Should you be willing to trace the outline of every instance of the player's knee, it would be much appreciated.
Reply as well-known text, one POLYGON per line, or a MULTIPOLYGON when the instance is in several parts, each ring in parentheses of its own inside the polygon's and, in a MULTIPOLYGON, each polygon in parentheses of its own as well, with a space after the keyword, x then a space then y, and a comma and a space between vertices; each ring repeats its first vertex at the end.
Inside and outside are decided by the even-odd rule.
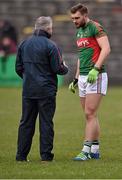
POLYGON ((95 118, 96 116, 96 112, 94 108, 89 108, 85 109, 85 115, 86 119, 90 121, 91 120, 95 118))

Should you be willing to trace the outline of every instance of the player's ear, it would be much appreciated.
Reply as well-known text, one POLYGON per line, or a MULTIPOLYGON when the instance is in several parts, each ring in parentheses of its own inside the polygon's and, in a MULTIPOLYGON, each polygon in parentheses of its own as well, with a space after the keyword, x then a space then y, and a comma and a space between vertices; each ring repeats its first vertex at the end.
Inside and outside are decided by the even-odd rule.
POLYGON ((87 18, 88 16, 87 12, 86 14, 85 12, 84 17, 87 18))

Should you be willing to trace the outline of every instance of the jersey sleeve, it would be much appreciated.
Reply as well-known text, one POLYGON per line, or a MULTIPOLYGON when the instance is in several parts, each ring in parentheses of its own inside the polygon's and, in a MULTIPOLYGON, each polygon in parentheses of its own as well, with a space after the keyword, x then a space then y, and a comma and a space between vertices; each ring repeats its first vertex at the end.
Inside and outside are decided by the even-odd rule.
POLYGON ((98 23, 94 22, 94 35, 97 39, 98 38, 108 35, 107 34, 105 30, 102 25, 101 25, 98 23))

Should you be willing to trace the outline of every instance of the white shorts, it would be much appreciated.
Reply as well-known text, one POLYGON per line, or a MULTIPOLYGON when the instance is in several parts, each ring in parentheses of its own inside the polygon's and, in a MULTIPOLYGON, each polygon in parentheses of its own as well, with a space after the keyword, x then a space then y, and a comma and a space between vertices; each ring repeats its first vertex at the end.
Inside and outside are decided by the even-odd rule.
POLYGON ((88 76, 86 75, 87 76, 81 75, 80 74, 78 80, 79 96, 81 97, 85 97, 87 93, 88 94, 99 94, 106 95, 108 83, 108 77, 106 72, 104 73, 100 73, 98 76, 98 78, 96 82, 92 84, 87 82, 87 80, 88 76))

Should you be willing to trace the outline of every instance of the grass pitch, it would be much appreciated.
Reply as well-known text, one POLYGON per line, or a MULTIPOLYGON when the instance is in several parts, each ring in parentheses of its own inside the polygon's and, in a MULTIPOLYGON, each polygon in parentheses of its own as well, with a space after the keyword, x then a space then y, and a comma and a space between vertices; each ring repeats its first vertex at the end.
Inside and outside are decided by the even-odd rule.
POLYGON ((54 146, 55 158, 54 162, 42 164, 39 159, 39 140, 38 123, 38 119, 37 121, 36 130, 31 151, 28 157, 31 161, 30 163, 17 163, 15 160, 16 146, 18 126, 19 121, 21 112, 21 89, 3 88, 0 91, 0 179, 67 179, 122 179, 122 112, 122 88, 109 88, 107 96, 103 98, 99 113, 99 117, 101 126, 101 160, 92 160, 85 162, 76 162, 72 161, 72 158, 79 153, 81 148, 81 144, 83 140, 84 130, 84 116, 80 106, 79 98, 77 94, 71 94, 67 88, 60 88, 58 92, 57 99, 57 108, 54 120, 55 128, 55 137, 54 146))

